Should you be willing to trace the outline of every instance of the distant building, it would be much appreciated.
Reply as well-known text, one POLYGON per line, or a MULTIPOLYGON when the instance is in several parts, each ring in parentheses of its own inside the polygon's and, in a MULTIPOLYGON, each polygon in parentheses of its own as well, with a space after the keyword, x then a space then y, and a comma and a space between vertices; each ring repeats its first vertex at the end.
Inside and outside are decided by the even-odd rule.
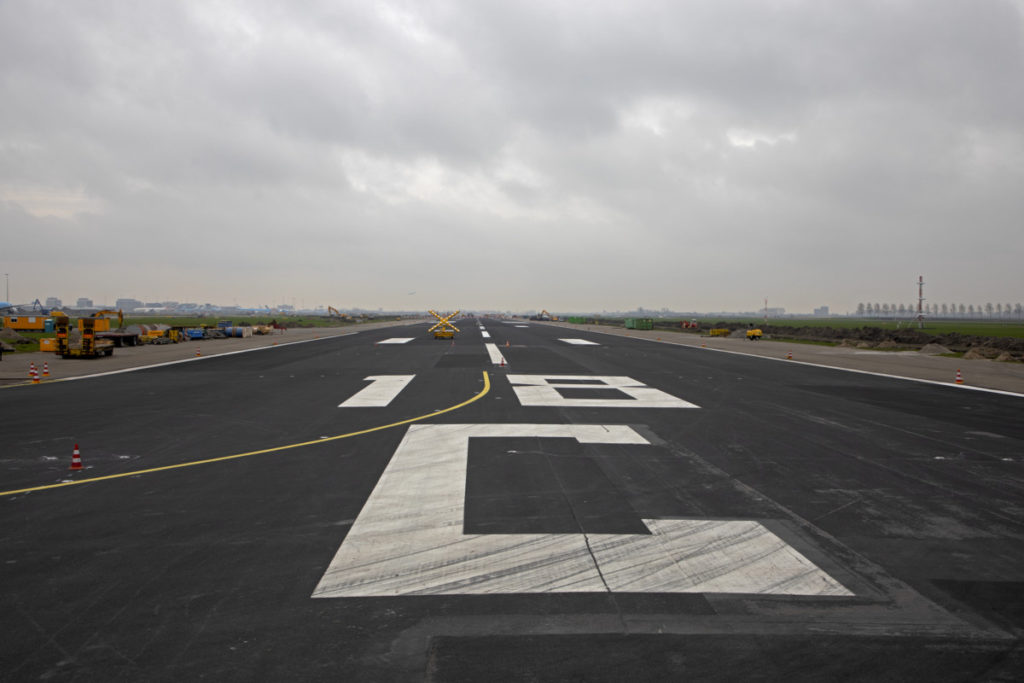
POLYGON ((130 298, 118 298, 115 303, 115 308, 128 312, 133 311, 144 306, 142 301, 130 298))
POLYGON ((813 310, 813 316, 826 317, 830 315, 828 306, 822 306, 813 310))
POLYGON ((45 304, 45 308, 62 308, 63 306, 61 299, 57 297, 47 297, 45 304))
POLYGON ((94 307, 93 300, 85 297, 81 297, 77 299, 76 306, 78 308, 86 309, 94 307))
POLYGON ((785 308, 781 307, 768 307, 770 308, 763 309, 768 316, 780 317, 785 314, 785 308))

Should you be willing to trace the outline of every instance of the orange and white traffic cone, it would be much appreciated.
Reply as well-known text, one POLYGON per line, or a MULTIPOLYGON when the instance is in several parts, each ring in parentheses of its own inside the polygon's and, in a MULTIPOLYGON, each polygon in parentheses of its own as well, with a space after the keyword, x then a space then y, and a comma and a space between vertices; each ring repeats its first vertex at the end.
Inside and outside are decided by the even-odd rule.
POLYGON ((506 348, 510 348, 510 342, 508 339, 506 342, 506 348))
POLYGON ((955 381, 956 384, 964 384, 964 381, 962 377, 961 370, 958 368, 956 372, 955 381))
POLYGON ((44 361, 42 376, 45 377, 49 377, 48 363, 44 361))
POLYGON ((788 359, 792 360, 793 358, 791 350, 790 352, 787 352, 787 359, 788 359))
POLYGON ((198 357, 202 356, 201 355, 200 348, 198 347, 197 346, 195 356, 198 357))
POLYGON ((39 377, 38 370, 33 366, 30 372, 31 374, 33 384, 38 384, 40 381, 39 377))
POLYGON ((706 348, 706 343, 702 342, 701 344, 701 348, 706 348))
POLYGON ((33 378, 36 371, 36 367, 33 361, 31 364, 30 362, 29 375, 29 379, 33 378))
POLYGON ((82 463, 79 449, 79 445, 76 443, 74 446, 71 465, 70 468, 72 470, 78 470, 82 469, 82 463))
POLYGON ((504 357, 502 357, 500 363, 500 367, 505 367, 506 364, 505 361, 504 357))

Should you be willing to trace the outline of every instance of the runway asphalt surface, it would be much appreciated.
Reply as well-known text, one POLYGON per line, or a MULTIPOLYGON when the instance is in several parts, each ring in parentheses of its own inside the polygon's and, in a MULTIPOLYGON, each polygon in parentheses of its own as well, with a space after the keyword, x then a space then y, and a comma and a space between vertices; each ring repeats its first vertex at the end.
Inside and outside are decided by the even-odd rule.
POLYGON ((405 325, 78 381, 2 388, 3 436, 0 440, 1 680, 112 680, 605 681, 724 680, 1018 680, 1024 668, 1024 398, 518 322, 468 319, 453 343, 430 337, 425 324, 405 325), (85 469, 68 470, 77 442, 85 469))

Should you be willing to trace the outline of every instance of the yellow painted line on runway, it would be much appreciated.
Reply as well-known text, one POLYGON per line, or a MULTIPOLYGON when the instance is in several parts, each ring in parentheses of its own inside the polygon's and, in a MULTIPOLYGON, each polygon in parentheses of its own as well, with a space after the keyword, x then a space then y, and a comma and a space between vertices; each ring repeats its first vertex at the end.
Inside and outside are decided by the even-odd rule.
POLYGON ((242 453, 170 465, 90 478, 0 492, 0 497, 36 491, 46 490, 171 470, 226 461, 257 455, 278 452, 367 434, 421 421, 462 408, 478 400, 490 392, 489 374, 484 370, 483 375, 484 387, 479 393, 460 403, 432 413, 388 424, 339 435, 298 443, 242 453))

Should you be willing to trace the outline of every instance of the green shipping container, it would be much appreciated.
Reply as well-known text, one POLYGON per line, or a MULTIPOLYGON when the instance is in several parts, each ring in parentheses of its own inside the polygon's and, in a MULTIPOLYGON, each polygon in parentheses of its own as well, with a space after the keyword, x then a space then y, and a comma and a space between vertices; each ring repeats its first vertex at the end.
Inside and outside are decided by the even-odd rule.
POLYGON ((576 324, 586 324, 586 318, 578 316, 571 316, 568 318, 568 322, 576 324))
POLYGON ((625 328, 629 329, 646 330, 653 330, 653 320, 649 318, 627 318, 625 321, 625 328))

